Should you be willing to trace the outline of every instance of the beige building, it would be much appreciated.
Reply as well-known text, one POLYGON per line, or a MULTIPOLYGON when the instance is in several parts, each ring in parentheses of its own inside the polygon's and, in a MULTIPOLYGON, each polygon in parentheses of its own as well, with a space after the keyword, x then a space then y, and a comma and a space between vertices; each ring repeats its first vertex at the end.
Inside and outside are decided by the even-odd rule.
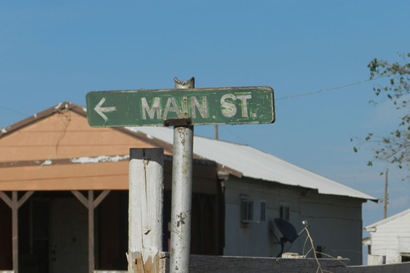
MULTIPOLYGON (((130 147, 163 147, 165 156, 164 169, 165 188, 164 197, 164 225, 163 230, 168 231, 167 224, 170 218, 170 198, 172 146, 159 140, 150 138, 142 133, 135 133, 125 129, 98 128, 89 128, 84 108, 68 103, 62 103, 11 126, 2 129, 0 137, 0 205, 0 270, 12 270, 22 272, 76 272, 80 273, 91 272, 95 269, 126 269, 126 257, 128 238, 128 156, 130 147)), ((222 254, 223 248, 223 225, 221 221, 223 213, 222 197, 217 176, 217 166, 214 162, 194 158, 192 237, 192 252, 199 254, 222 254)), ((167 248, 169 233, 165 232, 162 243, 167 248)))

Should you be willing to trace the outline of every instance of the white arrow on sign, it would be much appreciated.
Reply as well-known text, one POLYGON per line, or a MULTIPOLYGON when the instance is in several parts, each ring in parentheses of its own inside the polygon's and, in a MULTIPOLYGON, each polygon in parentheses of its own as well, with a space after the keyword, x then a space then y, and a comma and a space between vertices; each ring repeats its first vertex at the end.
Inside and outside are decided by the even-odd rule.
POLYGON ((94 109, 106 122, 108 118, 107 117, 104 113, 112 112, 117 110, 115 106, 106 107, 102 107, 102 106, 105 101, 105 100, 104 96, 96 106, 94 109))

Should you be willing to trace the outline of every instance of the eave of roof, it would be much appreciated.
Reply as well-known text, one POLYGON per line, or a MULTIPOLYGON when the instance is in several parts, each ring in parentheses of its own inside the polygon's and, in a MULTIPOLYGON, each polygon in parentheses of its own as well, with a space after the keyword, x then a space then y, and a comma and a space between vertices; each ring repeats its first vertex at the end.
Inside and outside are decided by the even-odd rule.
POLYGON ((386 218, 372 224, 365 227, 365 228, 368 232, 369 230, 381 225, 385 224, 403 216, 409 213, 410 213, 410 208, 401 212, 386 218))
POLYGON ((38 113, 35 114, 25 119, 6 127, 2 128, 0 132, 0 139, 3 137, 8 135, 22 128, 40 120, 54 114, 62 111, 66 109, 69 109, 75 112, 81 113, 85 112, 83 108, 75 104, 73 104, 67 101, 65 101, 38 113))
MULTIPOLYGON (((125 155, 105 155, 86 157, 87 156, 82 157, 68 158, 60 158, 40 160, 12 161, 4 162, 0 162, 0 169, 3 168, 21 167, 38 166, 64 165, 71 164, 91 164, 111 162, 129 161, 129 155, 127 154, 125 155)), ((216 162, 208 160, 200 159, 193 159, 194 164, 207 165, 217 165, 216 162)), ((164 155, 164 161, 172 161, 172 156, 164 155)))

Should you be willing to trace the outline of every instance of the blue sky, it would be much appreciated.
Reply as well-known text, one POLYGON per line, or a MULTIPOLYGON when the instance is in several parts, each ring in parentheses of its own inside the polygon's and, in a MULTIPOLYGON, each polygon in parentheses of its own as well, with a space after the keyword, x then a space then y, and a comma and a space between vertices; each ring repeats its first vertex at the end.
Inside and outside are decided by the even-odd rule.
MULTIPOLYGON (((364 136, 370 131, 384 132, 396 124, 394 110, 385 102, 375 106, 367 103, 373 96, 371 88, 383 81, 373 81, 310 96, 282 99, 287 96, 330 88, 368 79, 367 63, 373 58, 396 59, 398 53, 408 53, 410 46, 409 24, 410 1, 192 1, 44 1, 18 1, 2 0, 0 6, 0 127, 4 127, 62 101, 71 101, 85 106, 85 94, 91 90, 145 89, 172 88, 174 75, 183 80, 195 75, 197 87, 247 86, 262 85, 270 86, 275 89, 276 123, 267 125, 220 126, 220 138, 253 146, 313 171, 379 198, 383 195, 384 178, 377 174, 388 165, 381 163, 372 168, 366 166, 371 150, 363 147, 358 155, 353 153, 350 138, 364 136)), ((403 172, 390 168, 390 203, 389 215, 410 207, 410 181, 400 181, 403 172)), ((363 214, 364 226, 377 221, 383 216, 383 204, 364 204, 363 214)), ((213 126, 196 126, 196 134, 213 137, 213 126)))

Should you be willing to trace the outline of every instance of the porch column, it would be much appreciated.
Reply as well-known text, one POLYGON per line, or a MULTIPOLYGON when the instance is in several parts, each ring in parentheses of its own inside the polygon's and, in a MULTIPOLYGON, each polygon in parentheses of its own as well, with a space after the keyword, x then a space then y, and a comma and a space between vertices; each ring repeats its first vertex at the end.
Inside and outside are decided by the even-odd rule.
POLYGON ((79 191, 74 190, 70 192, 88 209, 88 245, 89 267, 89 273, 93 273, 95 269, 95 265, 94 244, 94 210, 104 199, 110 192, 109 190, 105 190, 94 200, 94 191, 90 190, 88 192, 88 199, 79 191))
POLYGON ((20 200, 18 198, 18 192, 13 190, 11 199, 5 192, 0 191, 0 198, 11 208, 12 212, 12 261, 13 269, 14 273, 18 273, 18 210, 28 199, 34 192, 33 191, 29 191, 24 194, 20 200))

